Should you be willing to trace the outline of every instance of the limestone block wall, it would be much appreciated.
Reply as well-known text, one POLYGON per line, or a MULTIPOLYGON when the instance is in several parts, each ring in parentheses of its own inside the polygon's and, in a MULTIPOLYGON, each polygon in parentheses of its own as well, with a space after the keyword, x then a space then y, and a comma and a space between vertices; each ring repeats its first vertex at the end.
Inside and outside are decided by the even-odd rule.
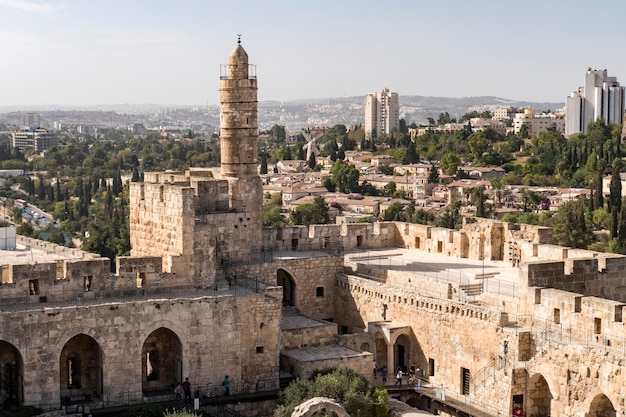
POLYGON ((32 238, 21 235, 16 235, 16 242, 21 245, 23 245, 27 248, 34 248, 49 252, 53 252, 60 258, 71 258, 75 259, 79 258, 86 259, 95 259, 100 258, 100 255, 94 253, 86 252, 77 248, 70 248, 53 243, 32 238))
POLYGON ((559 337, 568 338, 577 343, 596 345, 604 345, 619 349, 626 348, 626 331, 623 324, 625 304, 621 302, 590 296, 583 296, 578 293, 568 292, 559 289, 537 289, 539 294, 535 299, 532 312, 533 316, 536 320, 543 320, 545 327, 551 326, 559 337))
POLYGON ((398 225, 394 222, 377 222, 373 224, 312 225, 308 227, 304 226, 288 227, 277 229, 263 229, 263 241, 265 246, 278 251, 337 249, 367 249, 392 247, 402 245, 402 241, 398 237, 398 225))
POLYGON ((337 332, 337 325, 329 322, 323 325, 312 327, 305 327, 294 329, 283 329, 281 333, 281 349, 290 349, 309 346, 319 346, 333 343, 337 332))
POLYGON ((587 295, 594 295, 609 299, 626 302, 626 280, 620 272, 626 263, 626 258, 620 257, 580 258, 576 259, 568 258, 560 262, 540 261, 531 262, 522 265, 521 279, 524 287, 544 287, 560 289, 587 295))
POLYGON ((459 376, 461 367, 467 368, 473 373, 477 372, 503 350, 504 340, 508 340, 512 350, 516 342, 511 335, 504 334, 499 330, 500 312, 487 310, 478 306, 423 296, 418 291, 410 292, 405 289, 395 288, 367 279, 352 276, 338 277, 338 298, 337 303, 342 309, 335 314, 338 325, 348 327, 350 331, 366 327, 369 322, 388 320, 399 324, 403 323, 411 327, 414 340, 411 341, 410 354, 420 369, 428 370, 429 359, 434 360, 435 366, 431 380, 441 383, 459 392, 461 381, 459 376))
POLYGON ((520 275, 522 279, 522 287, 554 287, 558 282, 563 283, 565 279, 565 262, 561 261, 556 262, 552 261, 533 261, 521 265, 522 272, 520 275))
POLYGON ((256 229, 252 218, 247 213, 239 212, 226 212, 202 216, 199 216, 195 227, 195 231, 192 235, 194 243, 194 261, 199 274, 203 275, 216 267, 220 267, 222 262, 240 262, 249 260, 251 252, 260 245, 260 228, 256 229), (258 244, 252 243, 253 239, 257 239, 258 244))
POLYGON ((525 245, 522 254, 522 261, 541 260, 545 260, 560 261, 569 258, 569 254, 570 248, 553 245, 536 245, 533 244, 529 245, 525 245))
POLYGON ((195 177, 190 177, 190 184, 195 190, 195 194, 194 203, 196 214, 205 214, 213 212, 228 211, 229 207, 228 190, 228 181, 222 180, 214 180, 198 179, 195 177))
POLYGON ((348 347, 352 349, 357 350, 365 351, 373 353, 375 345, 373 335, 367 332, 361 333, 355 333, 351 334, 335 335, 335 340, 338 345, 348 347))
POLYGON ((117 289, 150 288, 155 288, 167 285, 172 280, 164 277, 170 275, 162 273, 162 257, 116 257, 116 268, 118 279, 114 280, 112 288, 117 289))
POLYGON ((0 286, 0 299, 6 300, 11 303, 44 303, 48 301, 70 300, 84 297, 84 293, 106 289, 109 284, 111 275, 110 270, 110 260, 106 258, 95 258, 86 260, 75 259, 63 260, 52 262, 46 262, 10 265, 3 266, 3 282, 0 286))
MULTIPOLYGON (((150 178, 143 183, 130 183, 130 230, 131 256, 160 256, 173 255, 186 257, 190 266, 194 247, 194 240, 188 238, 194 234, 195 222, 194 189, 187 185, 176 185, 147 182, 150 178)), ((194 269, 186 269, 177 272, 181 275, 186 272, 188 277, 194 276, 194 269)), ((167 272, 172 272, 170 264, 164 261, 163 270, 167 272)))
POLYGON ((276 285, 278 271, 283 269, 295 282, 295 307, 304 315, 317 319, 324 319, 329 318, 336 302, 335 295, 335 274, 343 268, 343 258, 338 256, 321 256, 313 258, 301 259, 282 259, 266 263, 238 265, 230 269, 232 273, 238 276, 265 281, 269 284, 276 285), (323 296, 316 296, 319 287, 323 288, 323 296))
POLYGON ((248 246, 252 250, 257 250, 261 247, 262 227, 262 208, 263 194, 262 183, 259 177, 255 175, 251 177, 237 178, 227 177, 229 185, 229 202, 230 210, 242 214, 243 221, 248 224, 247 233, 249 237, 248 246))
POLYGON ((281 311, 280 299, 275 298, 276 292, 272 289, 267 293, 259 293, 190 298, 135 300, 124 303, 108 302, 101 304, 93 303, 67 307, 52 307, 18 311, 5 311, 0 313, 0 339, 17 350, 23 361, 23 381, 24 401, 26 405, 60 405, 60 398, 67 388, 61 377, 61 352, 70 339, 81 334, 93 339, 101 351, 103 392, 111 397, 142 391, 142 347, 150 333, 162 328, 169 329, 180 341, 182 348, 182 372, 197 387, 210 384, 218 385, 226 373, 238 381, 278 381, 279 334, 281 311), (23 334, 38 335, 24 339, 23 334))
POLYGON ((289 350, 284 350, 280 357, 280 368, 302 378, 308 378, 316 371, 328 368, 348 368, 371 380, 373 379, 373 372, 372 368, 373 356, 370 352, 361 352, 355 351, 353 356, 344 356, 320 360, 300 361, 289 356, 289 350))
POLYGON ((545 379, 551 399, 551 415, 575 415, 579 416, 588 415, 592 402, 602 396, 606 396, 616 410, 618 416, 626 410, 623 387, 625 383, 625 371, 623 361, 623 352, 599 349, 590 349, 585 346, 570 344, 550 343, 542 348, 534 358, 525 364, 525 370, 519 370, 524 374, 527 387, 525 394, 525 405, 526 413, 530 415, 537 412, 536 408, 542 399, 546 397, 547 392, 533 392, 534 385, 528 383, 535 380, 540 376, 545 379))
MULTIPOLYGON (((524 241, 539 244, 544 244, 549 245, 555 243, 552 234, 552 229, 548 227, 537 226, 533 225, 509 223, 503 222, 504 230, 504 236, 505 240, 512 239, 518 241, 524 241)), ((484 221, 482 218, 480 221, 484 221)), ((492 221, 491 219, 486 221, 492 221)))
POLYGON ((416 249, 427 250, 427 243, 431 236, 431 231, 432 227, 426 225, 406 223, 398 223, 398 235, 402 242, 401 246, 410 249, 416 249))

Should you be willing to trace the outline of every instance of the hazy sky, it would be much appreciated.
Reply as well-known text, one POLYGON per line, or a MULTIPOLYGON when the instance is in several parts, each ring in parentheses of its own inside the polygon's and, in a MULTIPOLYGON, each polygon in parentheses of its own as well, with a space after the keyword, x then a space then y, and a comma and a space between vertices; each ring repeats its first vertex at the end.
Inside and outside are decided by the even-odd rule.
POLYGON ((603 69, 626 85, 625 21, 626 0, 524 0, 520 1, 476 0, 41 0, 0 0, 0 42, 3 62, 0 66, 0 106, 29 105, 165 104, 218 104, 220 68, 236 45, 238 33, 253 65, 257 65, 259 100, 285 100, 365 95, 386 87, 402 95, 457 97, 488 95, 517 100, 559 102, 582 84, 586 68, 603 69))

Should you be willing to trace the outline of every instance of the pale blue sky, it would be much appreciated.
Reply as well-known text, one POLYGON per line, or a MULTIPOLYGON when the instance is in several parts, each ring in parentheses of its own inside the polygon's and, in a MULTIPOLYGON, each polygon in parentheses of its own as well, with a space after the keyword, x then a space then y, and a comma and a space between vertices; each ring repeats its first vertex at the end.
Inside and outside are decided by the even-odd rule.
POLYGON ((459 97, 488 95, 517 100, 559 102, 582 84, 586 68, 603 69, 626 85, 626 55, 624 51, 626 2, 622 0, 528 0, 524 1, 450 0, 131 0, 0 0, 0 43, 2 52, 0 106, 21 105, 61 105, 134 104, 195 105, 219 103, 219 65, 226 63, 240 33, 251 64, 256 64, 259 81, 259 100, 286 100, 364 95, 387 87, 401 95, 459 97))

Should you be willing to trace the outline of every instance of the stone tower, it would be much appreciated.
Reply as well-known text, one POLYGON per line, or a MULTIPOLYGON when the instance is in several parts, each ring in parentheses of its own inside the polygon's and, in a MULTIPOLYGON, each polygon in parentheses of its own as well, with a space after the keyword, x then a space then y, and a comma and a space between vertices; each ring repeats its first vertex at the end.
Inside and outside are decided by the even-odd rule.
POLYGON ((220 130, 221 152, 221 173, 223 178, 229 181, 229 202, 231 211, 246 213, 247 233, 249 234, 248 243, 259 247, 261 240, 262 216, 262 184, 257 170, 258 164, 258 121, 257 98, 257 80, 254 66, 248 64, 248 56, 238 40, 237 46, 230 55, 228 64, 223 67, 220 79, 220 130))
POLYGON ((224 280, 228 266, 235 262, 248 261, 262 245, 262 183, 257 171, 258 114, 257 107, 257 79, 251 73, 246 52, 239 43, 229 57, 229 63, 223 66, 220 78, 221 126, 221 169, 193 168, 183 172, 144 173, 144 183, 131 183, 130 190, 131 205, 130 224, 131 255, 147 257, 157 256, 163 258, 163 271, 176 273, 169 278, 179 285, 191 285, 195 287, 219 287, 224 280))

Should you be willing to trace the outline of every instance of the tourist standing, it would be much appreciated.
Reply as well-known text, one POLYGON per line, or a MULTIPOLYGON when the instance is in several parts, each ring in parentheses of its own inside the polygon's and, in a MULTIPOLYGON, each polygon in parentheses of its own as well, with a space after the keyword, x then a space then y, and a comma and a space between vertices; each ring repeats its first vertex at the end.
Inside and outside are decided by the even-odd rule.
POLYGON ((385 385, 387 382, 387 371, 386 366, 383 366, 381 369, 382 384, 385 385))
POLYGON ((185 404, 187 405, 191 405, 192 401, 191 400, 191 385, 189 381, 189 378, 186 378, 184 383, 182 385, 183 390, 185 399, 185 404))
POLYGON ((230 384, 229 375, 225 375, 224 379, 222 384, 225 390, 224 392, 224 396, 229 396, 230 394, 230 384))

